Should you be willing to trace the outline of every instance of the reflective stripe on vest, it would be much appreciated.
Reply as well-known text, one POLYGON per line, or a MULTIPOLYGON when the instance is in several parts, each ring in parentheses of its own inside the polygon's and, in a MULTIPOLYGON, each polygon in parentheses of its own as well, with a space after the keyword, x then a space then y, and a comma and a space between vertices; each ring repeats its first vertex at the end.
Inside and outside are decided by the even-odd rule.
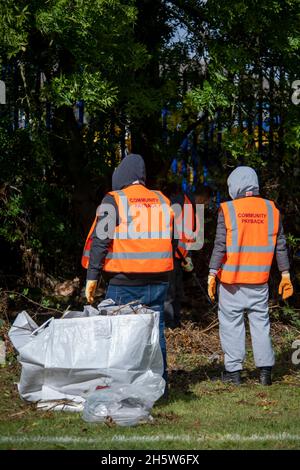
POLYGON ((150 191, 142 185, 133 185, 119 191, 114 191, 110 193, 115 199, 119 213, 120 223, 115 229, 114 237, 104 262, 103 270, 107 272, 142 273, 153 273, 166 272, 173 269, 172 237, 173 215, 169 202, 159 191, 150 191), (135 211, 140 214, 138 218, 133 212, 135 211), (147 226, 150 220, 150 227, 147 226))
MULTIPOLYGON (((127 196, 123 190, 118 190, 113 192, 119 195, 122 206, 124 212, 127 212, 127 217, 128 225, 130 225, 130 228, 128 232, 115 232, 114 237, 116 239, 127 239, 129 234, 130 238, 137 239, 147 239, 151 238, 153 239, 162 238, 169 239, 171 234, 170 235, 170 230, 160 231, 151 230, 145 231, 136 231, 134 227, 134 223, 132 215, 128 211, 129 206, 127 196)), ((157 191, 152 191, 158 198, 160 202, 165 219, 165 223, 170 227, 170 215, 165 201, 163 198, 162 194, 157 191)))
POLYGON ((167 251, 168 252, 145 252, 141 253, 129 252, 120 252, 116 253, 112 252, 108 253, 106 257, 108 259, 130 259, 134 260, 141 259, 154 259, 169 258, 171 254, 167 251))
POLYGON ((272 201, 267 200, 255 197, 247 197, 220 204, 224 215, 226 230, 226 256, 217 277, 223 282, 231 284, 236 283, 241 283, 258 284, 267 282, 269 277, 269 273, 271 266, 277 237, 279 222, 279 212, 272 201))
POLYGON ((268 217, 268 246, 238 246, 238 231, 236 214, 234 206, 233 201, 229 201, 223 204, 228 204, 231 226, 233 235, 232 236, 232 245, 226 247, 228 253, 229 252, 235 253, 242 252, 259 252, 264 253, 273 252, 274 248, 272 240, 272 235, 274 231, 274 221, 273 208, 269 200, 264 200, 267 205, 268 217))

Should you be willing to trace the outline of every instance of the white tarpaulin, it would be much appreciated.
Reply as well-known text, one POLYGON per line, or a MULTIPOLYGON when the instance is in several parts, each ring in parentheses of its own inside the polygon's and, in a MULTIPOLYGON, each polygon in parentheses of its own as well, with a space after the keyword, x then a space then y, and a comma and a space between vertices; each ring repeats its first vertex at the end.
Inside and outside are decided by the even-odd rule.
POLYGON ((22 398, 29 401, 71 400, 78 403, 83 402, 90 394, 107 386, 112 389, 132 385, 132 391, 136 382, 139 387, 152 385, 153 397, 149 397, 149 402, 153 402, 163 394, 165 382, 162 378, 163 362, 159 342, 159 314, 145 307, 117 306, 111 301, 104 301, 98 306, 98 310, 92 307, 85 307, 84 312, 68 312, 63 319, 51 319, 39 328, 27 313, 23 311, 17 317, 9 333, 9 337, 19 354, 18 358, 22 366, 22 371, 18 388, 22 398))

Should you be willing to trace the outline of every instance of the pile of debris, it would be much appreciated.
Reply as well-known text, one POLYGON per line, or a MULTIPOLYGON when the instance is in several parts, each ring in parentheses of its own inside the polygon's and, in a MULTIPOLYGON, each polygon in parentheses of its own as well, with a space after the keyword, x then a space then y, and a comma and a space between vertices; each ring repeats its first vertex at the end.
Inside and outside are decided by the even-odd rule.
POLYGON ((216 319, 211 324, 204 328, 191 321, 185 322, 182 328, 171 329, 167 329, 166 336, 168 348, 169 353, 183 354, 181 353, 204 355, 210 356, 215 353, 222 354, 219 338, 218 329, 218 320, 216 319))

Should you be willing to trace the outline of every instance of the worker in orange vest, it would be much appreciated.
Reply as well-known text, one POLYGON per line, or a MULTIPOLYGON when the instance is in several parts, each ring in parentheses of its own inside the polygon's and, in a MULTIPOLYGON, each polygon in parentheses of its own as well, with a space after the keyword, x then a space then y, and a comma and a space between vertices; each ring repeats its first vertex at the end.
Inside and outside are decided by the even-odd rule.
POLYGON ((183 276, 182 269, 190 273, 193 269, 193 264, 187 248, 189 240, 184 230, 185 229, 193 231, 193 226, 194 210, 190 200, 187 195, 183 193, 179 183, 175 182, 170 182, 165 188, 164 192, 170 199, 172 206, 175 211, 174 215, 175 221, 176 240, 173 244, 173 255, 174 269, 169 274, 169 286, 167 296, 165 303, 165 316, 166 326, 172 328, 176 328, 181 326, 181 303, 183 295, 183 276))
POLYGON ((215 242, 209 266, 208 287, 208 293, 212 301, 215 301, 216 287, 216 278, 220 281, 218 293, 219 301, 218 312, 221 344, 224 354, 225 370, 222 375, 222 381, 231 382, 237 385, 241 384, 241 372, 245 355, 245 335, 244 312, 247 309, 249 321, 255 365, 260 369, 260 384, 265 385, 272 385, 271 372, 275 361, 270 336, 270 326, 268 310, 268 278, 275 251, 277 264, 282 276, 279 288, 279 292, 285 300, 293 294, 293 287, 290 279, 288 254, 280 214, 273 201, 262 198, 259 194, 259 184, 256 172, 250 167, 242 166, 235 169, 230 175, 227 182, 230 196, 233 200, 222 203, 219 212, 215 242))
POLYGON ((196 204, 202 204, 206 206, 211 196, 211 188, 200 185, 197 185, 194 195, 188 195, 182 192, 180 186, 175 181, 166 186, 166 193, 171 201, 172 205, 176 205, 181 208, 177 218, 175 212, 175 230, 182 230, 173 246, 174 250, 174 270, 170 273, 169 280, 169 287, 165 307, 166 326, 172 328, 176 328, 181 326, 181 304, 184 293, 183 290, 183 271, 190 273, 194 270, 194 267, 191 255, 197 232, 200 228, 200 222, 197 218, 196 209, 196 204))
POLYGON ((110 298, 119 304, 126 304, 134 300, 160 312, 160 343, 164 364, 164 378, 167 383, 167 368, 166 345, 164 330, 164 304, 168 287, 168 273, 173 270, 172 240, 173 236, 173 213, 169 201, 161 192, 148 189, 145 185, 145 165, 141 155, 131 154, 123 159, 113 174, 112 181, 112 190, 103 199, 86 242, 82 259, 82 264, 87 270, 86 296, 89 303, 93 303, 98 280, 101 272, 108 283, 106 298, 110 298))

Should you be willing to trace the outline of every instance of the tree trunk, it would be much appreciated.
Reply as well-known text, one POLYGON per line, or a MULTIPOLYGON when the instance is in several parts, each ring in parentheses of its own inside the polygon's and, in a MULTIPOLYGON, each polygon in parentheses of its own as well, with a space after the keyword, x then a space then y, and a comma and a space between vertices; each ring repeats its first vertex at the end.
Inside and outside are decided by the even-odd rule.
POLYGON ((273 155, 274 147, 274 67, 272 66, 270 67, 269 80, 269 122, 270 120, 269 129, 269 155, 270 159, 273 155))
MULTIPOLYGON (((146 46, 147 50, 151 57, 146 67, 140 72, 136 76, 138 82, 151 88, 159 93, 162 85, 159 70, 159 55, 162 42, 166 35, 168 30, 166 23, 165 8, 161 0, 137 0, 138 16, 135 31, 135 35, 137 40, 146 46)), ((132 152, 139 153, 144 157, 147 173, 147 181, 153 184, 161 167, 162 158, 164 158, 163 149, 163 134, 160 120, 161 110, 159 109, 149 115, 135 116, 134 121, 131 126, 132 142, 132 152)))
POLYGON ((53 154, 60 168, 62 177, 65 179, 66 184, 73 187, 73 193, 72 200, 74 221, 79 227, 82 233, 87 233, 94 217, 96 208, 95 199, 95 191, 91 183, 91 175, 88 174, 85 168, 86 164, 82 136, 74 115, 73 109, 64 105, 63 107, 55 109, 53 120, 53 139, 52 143, 53 149, 53 154))

